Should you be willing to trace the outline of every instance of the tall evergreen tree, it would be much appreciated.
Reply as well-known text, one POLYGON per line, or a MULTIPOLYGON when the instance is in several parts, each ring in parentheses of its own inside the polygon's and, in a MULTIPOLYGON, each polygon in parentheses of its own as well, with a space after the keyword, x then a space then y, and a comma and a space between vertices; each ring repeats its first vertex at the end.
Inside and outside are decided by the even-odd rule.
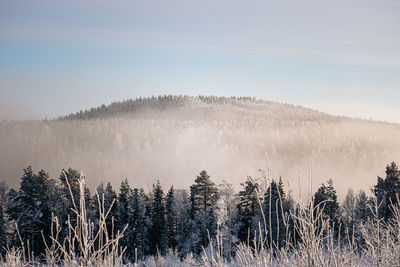
POLYGON ((127 236, 128 240, 127 251, 127 255, 134 260, 135 254, 135 249, 137 252, 137 257, 143 259, 145 255, 149 254, 149 239, 148 237, 149 229, 148 229, 150 222, 147 211, 148 209, 147 197, 144 193, 143 189, 134 188, 132 194, 132 199, 131 197, 129 224, 125 235, 127 236))
POLYGON ((285 245, 286 231, 286 224, 288 222, 285 218, 286 214, 290 211, 286 201, 286 196, 283 187, 282 179, 280 178, 278 185, 273 179, 271 182, 265 193, 264 202, 264 212, 266 220, 267 234, 267 244, 273 249, 280 248, 285 245))
POLYGON ((204 169, 200 174, 195 180, 195 183, 190 187, 191 211, 191 215, 194 222, 198 227, 194 229, 197 236, 194 240, 202 240, 194 246, 195 253, 200 253, 202 247, 206 247, 209 242, 209 236, 212 237, 216 236, 217 224, 215 209, 217 208, 218 194, 218 189, 216 185, 211 181, 210 177, 204 169))
POLYGON ((349 234, 349 236, 353 236, 353 230, 355 225, 356 211, 356 205, 357 200, 353 190, 349 188, 344 201, 341 207, 341 217, 344 228, 345 226, 345 231, 343 231, 343 234, 349 234))
POLYGON ((167 215, 166 215, 168 231, 167 230, 168 238, 168 247, 172 249, 175 249, 176 245, 177 225, 177 213, 174 200, 175 192, 175 191, 172 185, 168 192, 166 198, 166 211, 167 215))
POLYGON ((204 169, 196 179, 194 184, 190 187, 191 192, 191 196, 192 212, 195 213, 199 211, 206 213, 214 209, 218 199, 218 189, 215 184, 211 181, 210 177, 204 169))
POLYGON ((398 201, 400 190, 400 172, 395 162, 393 162, 386 166, 386 178, 384 179, 378 176, 378 181, 374 188, 374 192, 377 199, 379 205, 380 203, 379 215, 385 219, 389 219, 393 216, 392 212, 391 205, 399 205, 398 201))
POLYGON ((241 184, 243 188, 238 194, 239 200, 237 206, 238 224, 238 228, 237 232, 239 240, 242 242, 250 242, 255 236, 255 231, 258 231, 257 223, 262 221, 261 210, 261 205, 262 201, 259 192, 259 184, 250 177, 247 177, 247 180, 241 184))
MULTIPOLYGON (((130 215, 132 192, 127 179, 125 179, 125 180, 121 182, 120 189, 118 196, 118 230, 122 231, 128 224, 130 215)), ((126 246, 128 245, 127 240, 127 234, 125 234, 121 241, 122 246, 126 246)))
MULTIPOLYGON (((48 204, 48 184, 49 176, 43 169, 36 175, 30 165, 27 169, 24 169, 24 174, 21 179, 20 188, 18 192, 12 197, 10 205, 7 210, 9 216, 17 225, 19 233, 29 244, 29 250, 36 256, 40 256, 44 251, 45 246, 44 245, 41 232, 43 232, 45 236, 48 236, 50 231, 51 217, 50 210, 48 204)), ((17 239, 17 233, 14 231, 14 240, 17 239)))
POLYGON ((328 180, 328 185, 323 184, 317 191, 314 195, 314 209, 317 205, 322 211, 323 216, 324 214, 324 219, 329 219, 331 227, 333 226, 336 233, 338 232, 339 222, 339 204, 337 200, 337 196, 336 191, 333 186, 332 178, 328 180))
POLYGON ((165 216, 166 214, 165 209, 164 198, 164 194, 160 183, 157 181, 156 185, 153 185, 153 198, 151 204, 151 220, 152 224, 150 230, 150 253, 154 255, 159 253, 164 254, 166 250, 167 246, 167 233, 166 220, 165 216))
POLYGON ((6 240, 5 223, 4 219, 3 206, 3 197, 0 196, 0 257, 3 256, 4 256, 4 249, 6 246, 7 245, 6 240))

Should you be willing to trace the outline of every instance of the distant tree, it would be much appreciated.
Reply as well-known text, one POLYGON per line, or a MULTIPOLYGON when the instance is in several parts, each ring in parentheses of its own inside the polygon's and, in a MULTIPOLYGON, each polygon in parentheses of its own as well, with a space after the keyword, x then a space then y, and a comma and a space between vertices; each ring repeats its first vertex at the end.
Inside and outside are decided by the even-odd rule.
POLYGON ((391 162, 393 163, 386 165, 386 178, 384 179, 378 176, 378 181, 374 188, 374 193, 377 198, 378 204, 380 204, 379 215, 385 219, 389 219, 393 216, 391 207, 391 204, 398 205, 398 201, 400 190, 400 172, 395 162, 391 162))
POLYGON ((372 203, 371 199, 366 195, 365 191, 361 190, 360 190, 356 197, 355 212, 355 224, 358 225, 362 222, 365 222, 371 216, 371 212, 370 207, 372 203))
POLYGON ((353 230, 355 226, 356 214, 357 197, 355 196, 354 191, 350 188, 349 188, 344 201, 341 207, 341 217, 343 225, 345 228, 345 230, 343 234, 348 234, 349 236, 353 236, 353 230))
MULTIPOLYGON (((43 231, 44 236, 48 236, 50 231, 51 217, 50 209, 48 205, 48 184, 49 176, 43 169, 36 175, 30 165, 28 168, 24 169, 24 174, 21 179, 20 188, 18 192, 11 192, 10 197, 10 204, 7 210, 10 219, 16 223, 18 228, 19 233, 29 245, 29 250, 36 256, 40 256, 44 251, 45 246, 43 242, 42 233, 43 231)), ((13 235, 14 241, 19 240, 18 235, 15 228, 13 235)))
POLYGON ((167 229, 168 239, 168 247, 174 249, 175 249, 176 245, 177 245, 176 241, 177 229, 177 213, 175 205, 174 197, 175 193, 173 186, 172 185, 168 192, 166 198, 166 215, 167 223, 168 231, 167 229))
POLYGON ((166 220, 165 216, 166 214, 164 200, 164 194, 161 185, 159 181, 157 181, 156 185, 153 185, 153 198, 151 204, 151 220, 152 226, 151 224, 149 239, 150 237, 150 252, 152 255, 156 255, 159 253, 164 254, 166 250, 167 246, 167 233, 166 220))

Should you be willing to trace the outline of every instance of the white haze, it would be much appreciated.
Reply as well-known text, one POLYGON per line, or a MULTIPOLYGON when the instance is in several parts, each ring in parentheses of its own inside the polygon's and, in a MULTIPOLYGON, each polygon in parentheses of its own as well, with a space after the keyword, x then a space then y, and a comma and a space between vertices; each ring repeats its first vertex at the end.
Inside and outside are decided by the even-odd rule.
MULTIPOLYGON (((181 97, 166 97, 132 101, 131 105, 137 106, 134 111, 111 112, 113 105, 105 113, 98 110, 93 119, 63 119, 50 121, 0 122, 0 181, 5 181, 12 186, 18 186, 23 169, 32 164, 35 170, 44 169, 57 179, 62 169, 70 167, 83 171, 91 188, 100 183, 110 181, 117 189, 122 180, 127 178, 132 186, 139 186, 149 190, 158 178, 165 187, 173 184, 176 188, 188 188, 201 170, 206 169, 217 184, 225 180, 232 183, 237 190, 248 175, 259 176, 258 169, 265 168, 265 153, 267 152, 276 178, 281 176, 295 196, 299 196, 299 185, 304 197, 308 192, 310 165, 314 168, 312 180, 313 191, 331 177, 340 196, 344 195, 348 188, 368 190, 376 181, 376 175, 383 175, 387 163, 400 160, 400 125, 332 116, 301 107, 254 99, 181 97)), ((128 106, 122 102, 121 107, 128 106)))

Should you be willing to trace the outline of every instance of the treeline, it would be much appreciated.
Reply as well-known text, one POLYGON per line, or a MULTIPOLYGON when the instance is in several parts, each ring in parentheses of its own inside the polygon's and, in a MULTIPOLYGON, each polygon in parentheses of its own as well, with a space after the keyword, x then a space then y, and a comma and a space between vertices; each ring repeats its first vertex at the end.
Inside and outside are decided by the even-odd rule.
MULTIPOLYGON (((97 194, 92 194, 88 188, 81 189, 79 184, 81 173, 71 168, 62 172, 57 180, 51 179, 46 171, 34 172, 31 166, 24 170, 19 189, 8 189, 4 182, 0 184, 0 245, 3 256, 7 247, 20 247, 23 243, 25 249, 38 259, 44 258, 46 244, 50 244, 50 238, 55 216, 61 227, 59 235, 61 241, 69 234, 66 230, 65 224, 77 224, 74 208, 79 207, 80 197, 84 195, 87 214, 93 228, 98 227, 100 210, 109 211, 106 221, 108 235, 115 236, 118 232, 125 231, 119 245, 126 248, 124 256, 127 262, 142 259, 149 255, 163 255, 172 250, 183 259, 191 254, 195 257, 203 252, 217 236, 224 247, 224 257, 229 260, 234 255, 239 244, 244 243, 253 247, 261 245, 272 251, 276 251, 290 243, 293 249, 303 241, 299 236, 293 222, 299 211, 299 205, 285 189, 282 180, 270 180, 266 177, 255 179, 249 177, 241 184, 242 188, 236 195, 230 183, 215 185, 206 171, 202 171, 196 178, 189 190, 178 190, 171 186, 166 192, 158 181, 147 194, 142 188, 131 188, 127 180, 122 182, 117 193, 110 184, 97 186, 97 194)), ((352 238, 360 249, 365 246, 360 226, 372 216, 371 210, 373 199, 377 201, 379 219, 389 221, 393 217, 391 205, 398 205, 400 186, 400 171, 394 162, 386 166, 386 178, 379 177, 373 191, 375 198, 369 197, 363 190, 355 194, 350 188, 341 206, 338 202, 332 179, 321 185, 308 202, 315 213, 322 212, 321 223, 328 222, 334 233, 335 241, 339 244, 352 238)))

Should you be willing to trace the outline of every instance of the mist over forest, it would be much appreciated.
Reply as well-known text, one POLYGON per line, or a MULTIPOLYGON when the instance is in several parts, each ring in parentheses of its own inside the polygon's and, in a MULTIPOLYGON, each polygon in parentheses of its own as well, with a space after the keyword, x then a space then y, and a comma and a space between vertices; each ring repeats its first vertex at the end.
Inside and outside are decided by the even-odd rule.
POLYGON ((116 188, 126 177, 132 186, 140 186, 148 190, 157 179, 166 187, 173 185, 177 188, 189 188, 196 174, 205 169, 217 184, 224 180, 233 184, 236 190, 247 176, 259 176, 259 169, 266 169, 266 154, 275 178, 281 176, 286 186, 296 196, 307 194, 309 189, 310 172, 314 189, 330 178, 334 180, 339 196, 343 197, 349 188, 369 190, 376 182, 376 176, 383 174, 383 167, 390 162, 400 160, 400 125, 396 124, 333 116, 303 107, 246 97, 222 97, 160 96, 118 102, 50 120, 12 121, 0 121, 0 179, 13 187, 17 186, 23 169, 30 165, 37 169, 46 169, 52 178, 57 178, 62 170, 70 167, 84 171, 89 188, 110 181, 116 188))

